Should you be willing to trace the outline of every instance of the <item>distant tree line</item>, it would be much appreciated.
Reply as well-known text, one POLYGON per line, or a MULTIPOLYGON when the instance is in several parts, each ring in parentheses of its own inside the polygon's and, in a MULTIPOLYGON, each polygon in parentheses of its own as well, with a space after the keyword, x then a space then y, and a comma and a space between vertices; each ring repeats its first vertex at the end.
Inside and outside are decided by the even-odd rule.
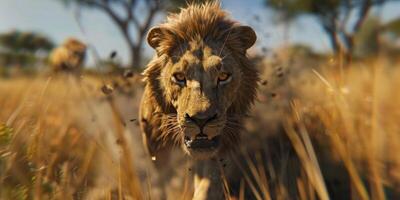
POLYGON ((50 50, 54 47, 54 43, 46 36, 42 34, 34 32, 26 32, 15 30, 0 34, 0 64, 3 66, 9 66, 14 65, 21 66, 32 65, 40 59, 44 59, 50 50))

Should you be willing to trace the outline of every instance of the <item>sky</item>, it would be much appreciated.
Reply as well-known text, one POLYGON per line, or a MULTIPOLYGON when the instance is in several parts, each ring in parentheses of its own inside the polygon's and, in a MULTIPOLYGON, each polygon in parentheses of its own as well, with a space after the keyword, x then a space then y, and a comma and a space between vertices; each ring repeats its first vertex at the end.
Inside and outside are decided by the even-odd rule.
MULTIPOLYGON (((112 50, 116 50, 122 60, 126 63, 128 60, 128 49, 118 29, 105 14, 97 10, 91 9, 84 9, 81 16, 82 23, 84 27, 84 33, 80 29, 75 18, 76 9, 73 7, 68 7, 62 4, 60 0, 0 0, 0 33, 12 30, 35 31, 45 34, 58 44, 62 42, 65 38, 73 36, 81 39, 93 45, 99 53, 101 57, 106 58, 112 50)), ((239 21, 244 24, 254 27, 258 37, 256 48, 266 47, 269 48, 275 48, 285 43, 284 26, 276 23, 276 13, 267 8, 263 5, 264 0, 222 0, 222 5, 231 15, 234 19, 239 21), (259 21, 255 20, 255 15, 259 16, 259 21)), ((330 51, 329 41, 317 22, 313 17, 305 16, 296 21, 289 29, 289 42, 304 43, 310 46, 317 51, 330 51)), ((394 2, 386 4, 382 9, 381 14, 383 20, 389 20, 395 18, 400 17, 400 2, 394 2)), ((145 43, 145 52, 149 57, 154 51, 145 43)), ((155 21, 154 25, 163 21, 163 16, 159 15, 155 21)), ((93 57, 89 55, 89 62, 93 64, 93 57)))

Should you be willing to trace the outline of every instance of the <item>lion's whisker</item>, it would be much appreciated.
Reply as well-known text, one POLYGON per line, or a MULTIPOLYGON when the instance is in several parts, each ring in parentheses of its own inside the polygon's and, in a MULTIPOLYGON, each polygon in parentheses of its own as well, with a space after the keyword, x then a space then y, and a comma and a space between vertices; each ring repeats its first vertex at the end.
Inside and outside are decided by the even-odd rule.
POLYGON ((219 53, 219 56, 221 56, 223 50, 230 35, 232 30, 234 29, 232 28, 230 28, 227 36, 225 39, 221 49, 219 53))

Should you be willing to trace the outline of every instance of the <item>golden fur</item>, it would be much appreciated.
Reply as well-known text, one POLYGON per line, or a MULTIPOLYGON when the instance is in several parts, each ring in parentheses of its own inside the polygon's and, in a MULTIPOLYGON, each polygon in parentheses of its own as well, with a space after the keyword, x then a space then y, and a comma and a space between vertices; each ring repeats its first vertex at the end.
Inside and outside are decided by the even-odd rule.
POLYGON ((50 66, 51 66, 53 71, 61 71, 76 72, 80 70, 85 59, 86 52, 87 46, 82 42, 75 38, 69 38, 64 41, 62 45, 54 49, 51 53, 49 59, 50 66))
POLYGON ((157 157, 155 163, 162 171, 166 172, 169 150, 174 146, 181 146, 185 152, 195 159, 196 166, 204 166, 208 167, 198 167, 199 171, 195 171, 197 183, 208 182, 207 186, 197 186, 196 190, 206 192, 199 192, 198 197, 205 194, 208 199, 222 196, 221 183, 218 166, 214 162, 212 158, 224 156, 227 151, 237 149, 237 144, 242 126, 242 120, 247 114, 256 96, 258 77, 258 72, 247 57, 246 52, 256 41, 256 34, 250 27, 241 25, 228 18, 228 14, 221 9, 219 3, 207 3, 200 5, 190 5, 176 14, 170 14, 165 23, 151 29, 148 34, 148 43, 156 50, 156 54, 150 62, 143 74, 146 85, 142 99, 140 110, 140 125, 144 142, 151 156, 157 157))
MULTIPOLYGON (((181 144, 182 138, 178 135, 180 132, 172 129, 177 127, 172 127, 171 121, 174 121, 178 114, 174 105, 172 95, 179 95, 177 91, 173 91, 173 87, 161 80, 168 82, 169 77, 163 77, 163 73, 174 65, 180 64, 179 59, 185 56, 184 53, 193 52, 200 49, 204 51, 212 51, 209 55, 215 55, 225 59, 228 64, 237 65, 238 74, 241 74, 240 80, 235 83, 238 88, 236 94, 232 97, 233 101, 226 110, 227 118, 233 119, 231 129, 226 131, 224 143, 227 144, 236 142, 238 138, 238 132, 230 130, 239 128, 242 119, 247 113, 255 97, 258 78, 258 74, 255 68, 246 56, 246 50, 253 45, 256 37, 250 27, 240 25, 232 20, 228 19, 226 12, 222 11, 218 3, 208 3, 201 5, 189 5, 187 9, 182 9, 179 14, 172 14, 168 16, 167 21, 159 26, 152 29, 148 35, 148 41, 151 46, 156 49, 157 54, 148 65, 144 73, 146 85, 140 112, 142 130, 145 135, 146 142, 151 154, 164 146, 169 146, 176 143, 181 144)), ((200 104, 202 102, 198 102, 189 106, 193 107, 200 104)), ((230 148, 230 146, 226 146, 223 148, 230 148)))

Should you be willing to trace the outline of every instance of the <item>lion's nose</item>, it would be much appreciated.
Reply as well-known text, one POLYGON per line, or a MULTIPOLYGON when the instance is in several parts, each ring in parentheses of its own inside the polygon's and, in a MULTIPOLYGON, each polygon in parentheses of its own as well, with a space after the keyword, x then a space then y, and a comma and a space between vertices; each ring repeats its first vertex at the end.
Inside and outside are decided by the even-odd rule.
POLYGON ((194 123, 202 129, 206 124, 218 118, 216 113, 210 116, 209 114, 208 116, 202 115, 196 115, 190 116, 190 115, 186 113, 185 115, 185 119, 194 123))

